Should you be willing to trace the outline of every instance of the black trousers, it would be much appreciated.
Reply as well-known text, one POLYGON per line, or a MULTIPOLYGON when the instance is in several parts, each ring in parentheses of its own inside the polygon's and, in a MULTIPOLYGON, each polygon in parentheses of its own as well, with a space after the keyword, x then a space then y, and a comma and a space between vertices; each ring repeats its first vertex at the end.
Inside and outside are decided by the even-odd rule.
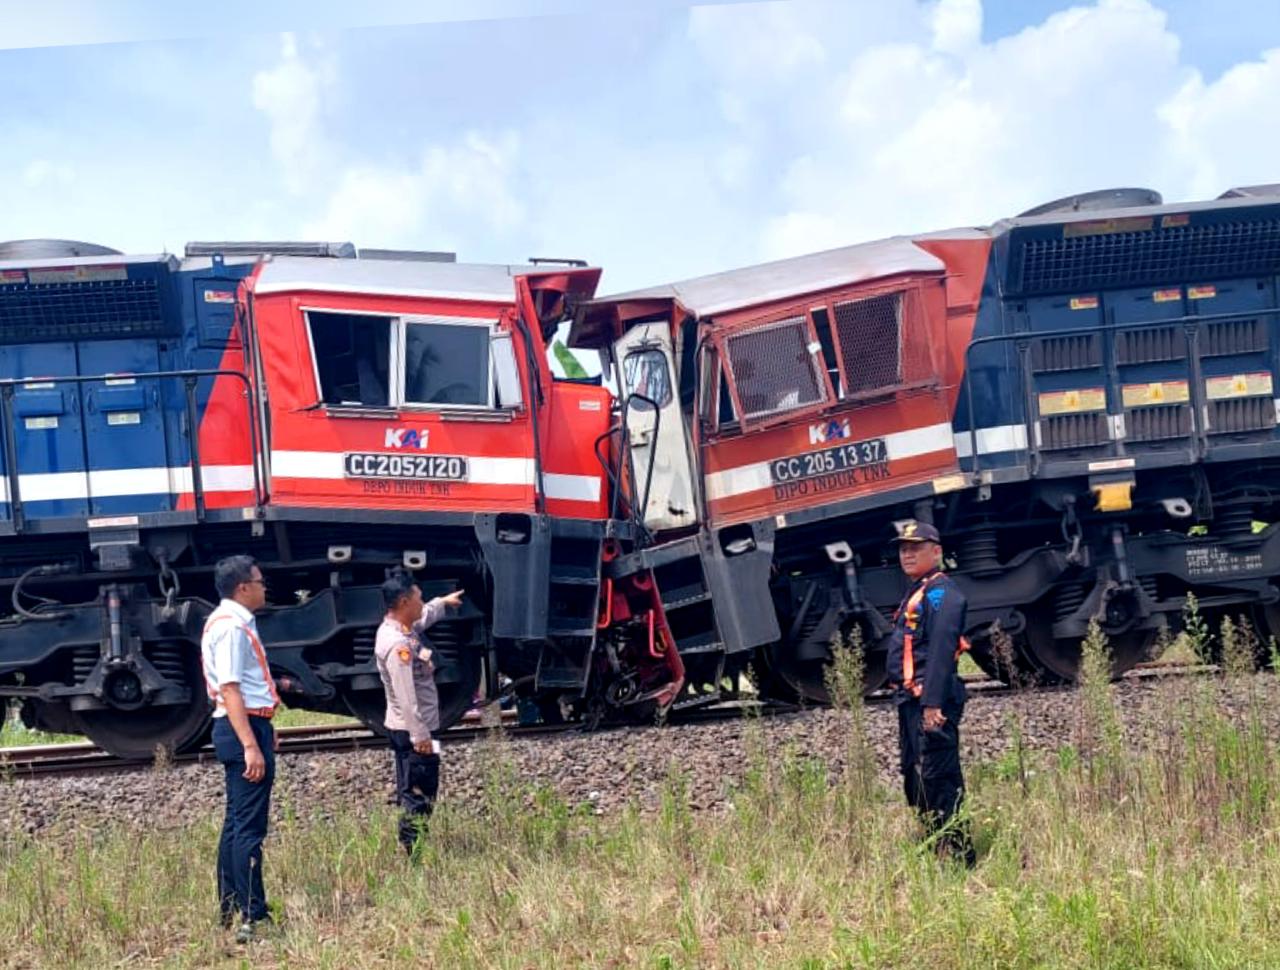
POLYGON ((224 766, 226 790, 226 808, 217 859, 217 873, 220 907, 223 918, 230 921, 238 911, 245 920, 257 921, 267 918, 268 910, 262 879, 262 843, 267 833, 271 794, 275 770, 274 733, 270 720, 249 716, 248 721, 266 763, 265 775, 260 782, 250 782, 243 777, 246 765, 243 746, 226 717, 215 718, 212 735, 216 756, 224 766))
POLYGON ((942 708, 946 721, 938 730, 925 731, 923 721, 923 708, 918 699, 909 698, 898 705, 900 764, 907 803, 917 812, 930 835, 939 834, 939 848, 959 853, 967 863, 972 864, 973 850, 967 825, 955 817, 962 805, 965 793, 959 750, 959 729, 964 707, 963 703, 950 703, 942 708))
POLYGON ((423 755, 415 752, 408 731, 389 731, 389 739, 394 753, 397 800, 403 810, 398 827, 399 841, 411 856, 417 840, 425 831, 427 821, 432 813, 439 789, 440 757, 436 754, 423 755))

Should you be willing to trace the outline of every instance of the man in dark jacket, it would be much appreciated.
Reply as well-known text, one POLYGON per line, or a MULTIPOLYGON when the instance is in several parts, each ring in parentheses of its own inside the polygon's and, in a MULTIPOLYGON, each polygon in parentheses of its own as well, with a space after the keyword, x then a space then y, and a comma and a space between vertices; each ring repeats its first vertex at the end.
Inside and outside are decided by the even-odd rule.
POLYGON ((967 866, 974 864, 974 852, 966 823, 957 816, 965 795, 959 752, 959 727, 967 694, 957 672, 957 659, 967 644, 963 637, 968 604, 956 584, 941 572, 942 548, 938 530, 928 523, 908 522, 897 537, 900 565, 912 584, 898 609, 888 656, 889 679, 895 684, 899 725, 900 761, 907 803, 916 810, 931 836, 937 835, 939 852, 961 859, 967 866))

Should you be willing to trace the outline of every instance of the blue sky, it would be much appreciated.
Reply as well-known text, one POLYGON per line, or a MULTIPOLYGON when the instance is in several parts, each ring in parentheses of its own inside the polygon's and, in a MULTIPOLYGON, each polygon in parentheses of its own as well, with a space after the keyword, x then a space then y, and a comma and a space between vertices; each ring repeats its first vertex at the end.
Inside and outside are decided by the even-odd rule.
POLYGON ((700 4, 675 0, 493 0, 368 3, 230 0, 201 6, 117 0, 0 1, 0 239, 57 236, 90 240, 134 252, 177 250, 190 238, 348 238, 358 245, 456 250, 464 260, 521 261, 532 255, 580 256, 604 266, 606 292, 902 232, 988 222, 1071 192, 1128 183, 1157 188, 1170 200, 1213 197, 1230 186, 1280 180, 1280 4, 1270 0, 1106 0, 1075 4, 1050 0, 854 0, 700 4))

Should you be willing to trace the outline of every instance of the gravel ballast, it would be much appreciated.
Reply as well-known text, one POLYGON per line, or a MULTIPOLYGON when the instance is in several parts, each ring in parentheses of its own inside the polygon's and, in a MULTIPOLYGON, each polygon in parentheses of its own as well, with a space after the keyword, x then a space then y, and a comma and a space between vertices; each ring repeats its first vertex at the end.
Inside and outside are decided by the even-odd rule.
MULTIPOLYGON (((589 803, 597 813, 610 814, 635 799, 643 809, 654 809, 674 763, 686 773, 692 807, 711 812, 725 807, 727 790, 748 766, 751 731, 762 732, 766 751, 789 751, 825 762, 833 775, 842 769, 848 745, 850 715, 841 711, 815 710, 763 719, 753 724, 743 720, 559 735, 448 745, 443 755, 441 797, 462 806, 478 805, 495 758, 507 758, 522 781, 554 787, 571 804, 589 803)), ((0 825, 5 837, 74 837, 76 832, 114 825, 150 829, 172 829, 219 817, 223 804, 222 768, 215 764, 184 764, 161 769, 59 778, 0 778, 0 825)), ((366 810, 393 802, 392 765, 389 750, 286 755, 278 761, 273 810, 304 816, 366 810)), ((1013 743, 1010 722, 1016 715, 1027 749, 1052 752, 1076 739, 1080 694, 1070 689, 972 696, 961 728, 965 764, 997 760, 1013 743)), ((1185 679, 1122 681, 1114 687, 1130 743, 1151 744, 1168 731, 1170 698, 1188 687, 1185 679)), ((1244 718, 1253 697, 1273 736, 1280 718, 1280 678, 1264 673, 1249 679, 1209 683, 1219 709, 1230 718, 1244 718)), ((896 718, 892 705, 881 703, 867 707, 868 732, 885 779, 896 773, 896 718)))

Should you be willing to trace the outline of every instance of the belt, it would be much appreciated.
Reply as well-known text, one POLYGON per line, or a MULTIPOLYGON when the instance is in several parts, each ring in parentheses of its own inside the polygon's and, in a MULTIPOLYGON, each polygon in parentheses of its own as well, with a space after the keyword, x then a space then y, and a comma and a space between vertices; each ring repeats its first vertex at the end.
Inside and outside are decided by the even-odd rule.
POLYGON ((249 716, 263 718, 269 720, 273 718, 275 711, 275 707, 264 707, 260 708, 246 709, 245 713, 249 716))

